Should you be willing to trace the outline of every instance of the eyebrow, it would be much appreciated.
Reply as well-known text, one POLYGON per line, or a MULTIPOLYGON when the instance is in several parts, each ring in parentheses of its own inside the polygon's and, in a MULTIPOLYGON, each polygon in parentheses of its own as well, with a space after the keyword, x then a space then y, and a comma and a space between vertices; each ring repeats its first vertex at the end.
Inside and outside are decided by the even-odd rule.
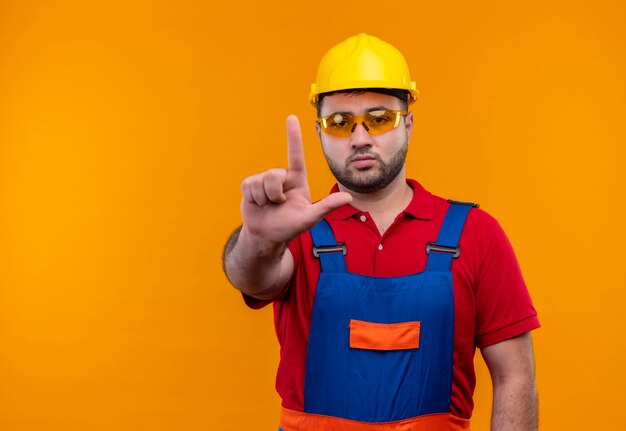
MULTIPOLYGON (((367 108, 365 112, 368 113, 373 111, 386 110, 392 110, 394 109, 390 108, 380 105, 376 106, 375 106, 367 108)), ((349 111, 335 111, 323 117, 326 117, 336 115, 357 115, 353 113, 355 112, 349 111)))
POLYGON ((394 109, 390 108, 384 106, 380 105, 378 106, 372 107, 365 112, 369 112, 381 110, 392 110, 394 109))

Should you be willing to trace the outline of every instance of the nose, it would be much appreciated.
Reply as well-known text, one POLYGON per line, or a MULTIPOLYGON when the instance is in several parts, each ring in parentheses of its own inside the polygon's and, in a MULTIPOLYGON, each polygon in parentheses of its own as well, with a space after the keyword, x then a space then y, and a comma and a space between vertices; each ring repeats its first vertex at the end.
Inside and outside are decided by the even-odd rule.
POLYGON ((353 148, 356 148, 366 146, 371 146, 373 141, 372 142, 372 137, 368 132, 364 124, 360 123, 361 124, 356 124, 355 128, 351 136, 351 143, 353 148))

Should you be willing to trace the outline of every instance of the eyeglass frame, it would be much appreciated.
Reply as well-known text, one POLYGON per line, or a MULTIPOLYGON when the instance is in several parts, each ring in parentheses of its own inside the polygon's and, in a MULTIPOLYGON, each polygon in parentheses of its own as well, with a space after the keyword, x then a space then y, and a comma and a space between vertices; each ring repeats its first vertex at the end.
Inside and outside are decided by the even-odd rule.
POLYGON ((322 131, 326 134, 337 137, 350 137, 360 123, 370 135, 375 136, 386 133, 399 127, 400 123, 400 118, 404 116, 405 118, 411 111, 384 109, 373 109, 363 114, 359 115, 355 115, 348 112, 336 112, 329 115, 317 118, 316 121, 320 126, 322 131), (390 129, 380 133, 371 134, 370 127, 367 126, 365 120, 372 112, 376 112, 381 111, 394 114, 396 117, 394 125, 390 129), (345 136, 335 135, 326 131, 330 128, 326 125, 326 121, 337 115, 349 115, 354 121, 352 128, 350 131, 350 135, 345 136))

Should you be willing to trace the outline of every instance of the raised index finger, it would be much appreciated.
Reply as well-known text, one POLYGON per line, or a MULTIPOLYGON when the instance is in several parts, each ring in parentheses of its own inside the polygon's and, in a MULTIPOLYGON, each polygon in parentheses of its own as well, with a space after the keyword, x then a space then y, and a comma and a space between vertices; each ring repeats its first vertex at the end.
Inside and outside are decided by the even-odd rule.
POLYGON ((302 173, 306 178, 306 170, 301 132, 299 121, 295 115, 289 115, 287 119, 288 158, 288 169, 294 173, 302 173))

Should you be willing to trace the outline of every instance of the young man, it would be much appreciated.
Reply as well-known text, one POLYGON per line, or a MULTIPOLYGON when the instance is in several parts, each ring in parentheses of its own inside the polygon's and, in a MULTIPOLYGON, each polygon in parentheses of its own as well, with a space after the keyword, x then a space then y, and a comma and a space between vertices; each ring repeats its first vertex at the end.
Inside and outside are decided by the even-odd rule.
POLYGON ((243 294, 248 305, 256 309, 273 302, 281 356, 276 387, 282 399, 281 429, 285 431, 353 430, 468 430, 473 404, 472 397, 475 384, 473 357, 476 346, 480 348, 492 375, 494 398, 491 430, 535 430, 537 420, 532 347, 528 332, 540 326, 509 242, 496 221, 474 205, 445 200, 430 194, 418 182, 406 178, 405 160, 413 125, 413 114, 406 109, 418 96, 402 54, 389 44, 362 33, 335 46, 322 59, 310 99, 318 111, 317 131, 325 157, 338 183, 327 197, 313 204, 310 200, 299 123, 293 115, 287 119, 288 145, 288 169, 274 169, 246 178, 241 184, 243 226, 229 239, 224 252, 224 268, 229 279, 243 294))

